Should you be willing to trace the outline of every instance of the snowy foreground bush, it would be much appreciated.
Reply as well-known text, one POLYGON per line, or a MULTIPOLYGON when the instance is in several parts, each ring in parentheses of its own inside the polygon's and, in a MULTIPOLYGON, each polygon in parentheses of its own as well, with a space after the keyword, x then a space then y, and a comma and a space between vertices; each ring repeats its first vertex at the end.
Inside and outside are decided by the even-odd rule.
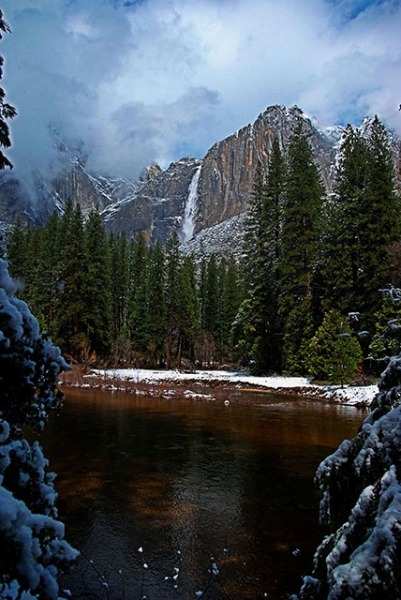
POLYGON ((371 412, 352 441, 345 440, 334 453, 322 462, 316 473, 316 481, 321 491, 320 518, 333 531, 322 542, 315 553, 312 576, 305 577, 300 593, 293 600, 340 600, 352 599, 369 600, 374 599, 399 600, 401 596, 401 355, 392 359, 382 376, 379 392, 373 402, 371 412))
POLYGON ((40 445, 36 441, 31 444, 24 438, 21 426, 26 425, 38 432, 44 427, 50 410, 59 407, 62 397, 56 390, 56 383, 59 373, 67 367, 57 348, 41 334, 39 324, 25 303, 15 297, 16 287, 9 275, 6 261, 0 258, 0 598, 28 600, 32 598, 51 599, 59 598, 57 574, 76 558, 77 553, 64 539, 64 525, 57 520, 56 495, 53 484, 54 474, 46 471, 49 462, 44 458, 40 445))

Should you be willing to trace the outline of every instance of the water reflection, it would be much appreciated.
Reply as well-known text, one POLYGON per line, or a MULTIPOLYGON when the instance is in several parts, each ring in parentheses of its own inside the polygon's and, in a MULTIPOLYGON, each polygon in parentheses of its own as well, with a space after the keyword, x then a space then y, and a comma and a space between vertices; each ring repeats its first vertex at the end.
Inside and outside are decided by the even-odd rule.
POLYGON ((82 557, 73 571, 65 577, 63 584, 71 589, 75 598, 106 598, 100 575, 104 575, 109 585, 107 592, 109 598, 187 599, 196 597, 196 592, 204 592, 203 599, 229 599, 284 598, 297 589, 301 574, 308 571, 313 549, 323 533, 316 524, 317 508, 312 479, 317 463, 345 438, 354 436, 363 416, 357 409, 324 405, 316 402, 257 394, 257 405, 245 405, 140 399, 132 395, 70 391, 61 415, 52 419, 42 441, 52 466, 59 474, 58 482, 60 517, 66 522, 68 539, 82 552, 82 557))

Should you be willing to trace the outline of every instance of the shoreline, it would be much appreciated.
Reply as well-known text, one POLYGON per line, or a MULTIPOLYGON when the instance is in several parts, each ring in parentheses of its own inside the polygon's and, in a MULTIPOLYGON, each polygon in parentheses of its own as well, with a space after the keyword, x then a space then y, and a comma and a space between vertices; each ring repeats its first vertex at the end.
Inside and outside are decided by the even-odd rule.
POLYGON ((183 399, 201 402, 220 401, 226 403, 256 404, 251 394, 296 395, 308 399, 333 404, 338 404, 360 408, 368 408, 378 390, 377 385, 359 386, 320 385, 311 383, 307 378, 275 376, 271 377, 256 377, 237 371, 168 371, 141 369, 92 369, 86 372, 81 367, 76 367, 71 371, 63 374, 60 381, 61 388, 78 388, 130 393, 137 396, 149 396, 161 399, 183 399), (235 391, 248 396, 248 398, 232 395, 235 391))

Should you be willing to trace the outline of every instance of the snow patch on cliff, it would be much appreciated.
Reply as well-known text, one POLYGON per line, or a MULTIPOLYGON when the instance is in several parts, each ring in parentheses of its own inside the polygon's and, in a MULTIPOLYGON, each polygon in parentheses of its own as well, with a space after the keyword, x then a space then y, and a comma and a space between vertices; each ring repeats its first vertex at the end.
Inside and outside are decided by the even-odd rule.
POLYGON ((185 242, 182 247, 183 251, 188 254, 193 254, 196 259, 208 258, 213 254, 219 257, 233 256, 235 258, 239 259, 241 255, 244 232, 244 225, 246 217, 246 213, 242 213, 204 230, 202 230, 191 239, 185 242))

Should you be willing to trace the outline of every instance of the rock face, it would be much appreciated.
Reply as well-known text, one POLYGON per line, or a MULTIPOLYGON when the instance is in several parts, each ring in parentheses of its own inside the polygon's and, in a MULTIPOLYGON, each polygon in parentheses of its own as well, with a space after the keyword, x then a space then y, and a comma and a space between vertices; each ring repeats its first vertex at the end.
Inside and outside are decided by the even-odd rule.
MULTIPOLYGON (((209 246, 218 252, 219 246, 225 253, 230 247, 238 250, 244 219, 252 190, 255 171, 258 162, 267 165, 274 138, 278 139, 281 149, 285 152, 294 127, 301 121, 310 141, 327 193, 332 191, 335 162, 341 130, 335 127, 322 132, 296 107, 288 109, 281 106, 271 106, 259 115, 255 122, 246 126, 210 148, 203 159, 185 158, 173 163, 164 172, 158 165, 152 164, 138 181, 100 176, 87 171, 85 156, 62 149, 64 169, 49 182, 37 177, 33 186, 35 199, 30 201, 27 190, 22 183, 3 173, 0 179, 0 223, 13 223, 17 215, 27 222, 43 223, 54 210, 62 211, 68 197, 80 205, 85 215, 95 207, 101 212, 107 230, 116 234, 124 231, 129 238, 142 232, 149 243, 158 241, 167 242, 173 231, 177 233, 185 248, 199 254, 209 252, 209 246)), ((392 139, 397 179, 401 183, 401 140, 392 139)))
POLYGON ((212 147, 203 159, 198 193, 198 208, 195 233, 242 213, 247 209, 256 167, 259 161, 264 167, 268 161, 274 139, 278 139, 282 151, 284 151, 295 126, 299 119, 303 120, 305 132, 309 134, 316 161, 319 165, 322 177, 327 189, 331 192, 332 180, 332 168, 335 157, 335 149, 331 141, 315 128, 308 119, 304 118, 301 110, 296 107, 289 109, 279 106, 272 106, 260 115, 254 123, 247 126, 212 147))
POLYGON ((57 177, 52 180, 52 184, 53 192, 58 200, 61 207, 64 205, 67 199, 72 198, 75 203, 79 203, 84 214, 89 212, 94 209, 102 212, 111 204, 133 196, 137 187, 135 182, 128 179, 118 178, 110 178, 92 175, 85 170, 85 165, 77 163, 62 171, 57 177))
POLYGON ((33 176, 29 182, 25 182, 16 178, 13 173, 0 172, 0 225, 4 227, 15 222, 17 216, 25 223, 43 224, 54 211, 63 212, 66 201, 71 198, 75 204, 79 203, 84 214, 88 214, 93 208, 102 212, 110 205, 133 196, 137 186, 136 182, 120 178, 116 179, 93 175, 86 171, 84 163, 80 160, 75 159, 67 163, 57 176, 48 181, 39 176, 33 176))
POLYGON ((258 116, 254 124, 250 124, 213 146, 202 160, 184 159, 170 165, 165 172, 152 166, 148 181, 142 182, 131 200, 105 209, 104 216, 108 229, 116 233, 122 231, 131 237, 142 231, 149 241, 166 241, 173 231, 177 232, 185 247, 201 252, 200 248, 207 252, 208 240, 214 239, 213 248, 217 247, 218 231, 223 235, 222 245, 225 249, 230 236, 227 232, 227 227, 215 228, 220 223, 236 223, 236 241, 239 225, 243 220, 232 219, 244 214, 247 209, 252 188, 255 170, 258 163, 267 164, 274 138, 278 139, 281 147, 284 152, 295 125, 302 119, 305 131, 309 134, 316 160, 319 165, 322 177, 328 191, 332 189, 332 173, 336 153, 335 146, 340 134, 331 138, 318 131, 297 107, 289 109, 274 105, 258 116), (188 231, 192 231, 196 238, 210 228, 214 228, 210 235, 202 235, 196 243, 189 243, 188 231), (192 219, 191 227, 186 226, 188 216, 192 219))
POLYGON ((172 232, 181 233, 190 186, 195 173, 201 165, 201 161, 189 158, 172 163, 165 172, 153 167, 146 181, 140 182, 134 195, 106 208, 103 213, 104 221, 108 230, 114 233, 125 232, 128 237, 133 237, 141 231, 149 242, 153 243, 160 240, 164 243, 171 237, 172 232))

